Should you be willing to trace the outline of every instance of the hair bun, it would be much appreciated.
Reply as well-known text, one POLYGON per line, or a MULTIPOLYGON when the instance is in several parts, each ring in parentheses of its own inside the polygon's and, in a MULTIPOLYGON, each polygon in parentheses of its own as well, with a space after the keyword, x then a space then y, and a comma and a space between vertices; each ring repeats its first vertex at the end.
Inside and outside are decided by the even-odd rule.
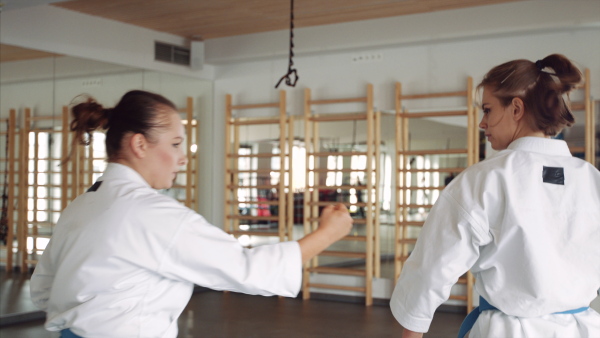
POLYGON ((105 109, 91 97, 87 97, 86 101, 75 105, 71 109, 73 116, 70 126, 71 131, 75 132, 75 140, 79 143, 85 145, 89 145, 93 139, 92 134, 95 131, 99 129, 108 129, 109 119, 110 113, 107 113, 105 109))

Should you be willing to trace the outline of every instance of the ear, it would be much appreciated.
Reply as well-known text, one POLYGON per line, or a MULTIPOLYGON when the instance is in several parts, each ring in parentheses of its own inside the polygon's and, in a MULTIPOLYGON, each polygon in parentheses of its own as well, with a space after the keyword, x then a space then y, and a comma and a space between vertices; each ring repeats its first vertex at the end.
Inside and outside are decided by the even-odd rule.
POLYGON ((136 133, 130 138, 129 145, 131 150, 135 157, 140 158, 144 158, 146 155, 147 151, 148 143, 144 135, 140 133, 136 133))
POLYGON ((524 117, 525 113, 524 108, 524 104, 521 98, 516 97, 512 99, 513 112, 512 110, 513 119, 514 121, 518 121, 522 119, 524 117))

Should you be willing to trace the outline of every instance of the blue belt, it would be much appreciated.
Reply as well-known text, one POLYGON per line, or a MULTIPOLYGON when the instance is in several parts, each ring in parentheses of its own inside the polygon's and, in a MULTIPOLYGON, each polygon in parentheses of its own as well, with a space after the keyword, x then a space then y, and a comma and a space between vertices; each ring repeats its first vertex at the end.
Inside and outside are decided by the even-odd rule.
MULTIPOLYGON (((491 310, 498 310, 498 309, 485 300, 482 296, 479 299, 479 306, 469 313, 462 323, 458 334, 458 338, 464 338, 467 333, 471 330, 480 314, 482 311, 491 310)), ((577 309, 553 313, 556 314, 573 314, 585 311, 590 307, 582 307, 577 309)))
POLYGON ((60 338, 82 338, 82 337, 75 334, 69 329, 63 329, 62 331, 61 329, 61 334, 60 338))

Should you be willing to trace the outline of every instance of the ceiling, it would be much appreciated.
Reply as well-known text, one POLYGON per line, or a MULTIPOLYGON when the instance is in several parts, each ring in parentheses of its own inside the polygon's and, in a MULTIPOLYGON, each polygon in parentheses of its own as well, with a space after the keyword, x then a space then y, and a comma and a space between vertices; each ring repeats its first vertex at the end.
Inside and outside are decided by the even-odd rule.
MULTIPOLYGON (((74 0, 55 3, 55 6, 176 35, 189 38, 200 36, 204 39, 211 39, 237 35, 287 29, 290 23, 290 2, 283 0, 178 0, 163 1, 143 0, 74 0)), ((306 0, 294 0, 294 27, 304 27, 397 16, 516 1, 515 0, 306 0)))
MULTIPOLYGON (((290 24, 290 2, 282 0, 106 0, 74 0, 70 1, 50 0, 0 0, 6 4, 5 9, 22 7, 29 2, 33 5, 45 4, 134 25, 191 39, 212 39, 246 34, 288 29, 290 24)), ((518 1, 522 0, 300 0, 294 0, 294 28, 332 24, 454 9, 518 1)), ((15 47, 0 45, 0 62, 21 60, 51 56, 55 54, 42 53, 15 47)))

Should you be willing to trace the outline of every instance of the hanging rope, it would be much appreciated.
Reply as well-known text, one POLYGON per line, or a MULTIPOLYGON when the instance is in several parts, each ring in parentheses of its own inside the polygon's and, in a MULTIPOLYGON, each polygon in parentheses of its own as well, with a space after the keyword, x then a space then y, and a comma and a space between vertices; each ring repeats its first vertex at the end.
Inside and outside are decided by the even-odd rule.
MULTIPOLYGON (((5 245, 7 244, 8 228, 8 197, 7 192, 8 180, 7 182, 8 174, 8 165, 9 167, 8 158, 8 128, 7 128, 6 151, 5 153, 7 157, 6 166, 3 194, 2 195, 2 210, 0 220, 0 239, 5 245)), ((5 3, 0 3, 0 15, 3 11, 5 3)), ((9 127, 9 122, 7 119, 7 127, 9 127)))
POLYGON ((291 0, 290 23, 290 39, 289 60, 289 64, 287 74, 280 79, 275 86, 275 88, 279 88, 278 87, 285 78, 285 84, 292 87, 296 87, 295 86, 299 77, 296 70, 292 68, 293 64, 293 55, 294 57, 293 49, 294 45, 293 41, 294 33, 293 35, 294 21, 294 16, 293 12, 294 6, 294 0, 291 0))
MULTIPOLYGON (((9 164, 7 157, 4 179, 4 184, 2 198, 2 210, 0 220, 0 240, 7 246, 8 228, 9 230, 8 217, 8 168, 9 164)), ((6 143, 6 150, 5 154, 9 155, 8 154, 9 146, 8 132, 7 134, 6 143)), ((7 132, 9 127, 9 123, 7 120, 7 132)))

